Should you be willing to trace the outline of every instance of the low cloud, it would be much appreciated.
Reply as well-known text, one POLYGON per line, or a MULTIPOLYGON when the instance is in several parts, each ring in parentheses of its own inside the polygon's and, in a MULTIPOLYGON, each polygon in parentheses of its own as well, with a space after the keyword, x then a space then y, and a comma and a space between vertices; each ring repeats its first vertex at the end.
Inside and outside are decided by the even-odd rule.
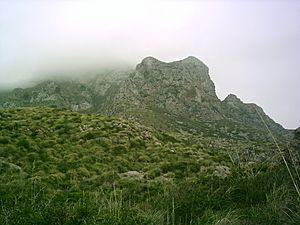
POLYGON ((219 97, 223 98, 230 93, 234 93, 247 102, 255 102, 262 106, 269 115, 286 127, 293 128, 300 126, 300 99, 297 86, 300 82, 298 67, 300 56, 300 39, 299 20, 300 3, 296 1, 182 1, 178 0, 152 1, 100 1, 86 0, 70 1, 46 0, 42 1, 30 0, 24 1, 13 0, 0 2, 0 89, 31 85, 30 81, 43 78, 53 74, 60 75, 93 72, 109 67, 133 67, 145 57, 150 55, 164 61, 174 61, 193 55, 201 59, 209 66, 211 75, 216 85, 219 97))

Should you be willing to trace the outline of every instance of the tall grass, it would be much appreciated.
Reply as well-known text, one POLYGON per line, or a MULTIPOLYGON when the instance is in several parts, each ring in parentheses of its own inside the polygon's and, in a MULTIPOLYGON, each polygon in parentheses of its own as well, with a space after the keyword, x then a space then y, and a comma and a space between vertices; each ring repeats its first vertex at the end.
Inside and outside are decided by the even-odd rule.
POLYGON ((79 224, 100 225, 110 225, 114 224, 125 225, 137 224, 170 225, 214 225, 226 224, 263 225, 300 224, 299 194, 295 186, 297 174, 279 165, 266 162, 246 165, 235 161, 234 157, 226 157, 205 147, 189 146, 183 142, 173 143, 170 137, 154 137, 155 131, 150 132, 150 139, 142 138, 143 127, 131 125, 123 121, 73 113, 31 109, 36 112, 37 119, 15 130, 10 125, 14 123, 14 116, 25 121, 30 121, 30 113, 7 113, 7 122, 0 121, 0 125, 6 129, 0 130, 4 137, 0 141, 0 191, 0 224, 9 225, 21 224, 25 225, 34 224, 75 225, 79 224), (78 129, 69 129, 68 133, 57 134, 56 128, 40 122, 41 112, 54 125, 59 125, 60 129, 65 126, 65 119, 78 121, 71 124, 78 129), (225 177, 218 177, 213 174, 215 167, 220 164, 230 166, 231 174, 225 177), (131 170, 138 171, 146 176, 141 179, 134 180, 120 178, 119 174, 131 170), (126 135, 141 137, 130 144, 126 135), (28 126, 32 130, 31 134, 27 130, 28 126), (291 173, 295 179, 290 179, 291 173), (90 122, 95 119, 98 123, 90 122), (84 128, 82 124, 89 125, 84 128), (88 133, 93 135, 84 136, 88 133), (155 144, 159 141, 160 145, 155 144))
MULTIPOLYGON (((291 179, 293 183, 295 189, 298 195, 299 200, 300 198, 300 194, 298 182, 300 182, 299 177, 297 170, 296 164, 294 162, 293 164, 295 172, 296 170, 298 181, 294 178, 294 175, 293 175, 289 165, 275 137, 269 128, 262 116, 255 107, 254 108, 256 112, 259 116, 262 122, 266 128, 268 132, 271 136, 275 144, 279 154, 283 161, 291 179)), ((292 159, 293 161, 293 156, 292 159)), ((290 152, 290 149, 289 150, 290 152)))

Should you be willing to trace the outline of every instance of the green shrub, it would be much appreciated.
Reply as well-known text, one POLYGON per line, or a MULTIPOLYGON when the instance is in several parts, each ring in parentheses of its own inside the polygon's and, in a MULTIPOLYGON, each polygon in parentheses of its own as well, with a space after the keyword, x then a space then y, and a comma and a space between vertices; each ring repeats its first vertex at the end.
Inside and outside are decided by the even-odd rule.
POLYGON ((17 145, 18 147, 22 147, 26 149, 29 149, 30 147, 30 143, 26 138, 22 138, 17 142, 17 145))
POLYGON ((20 155, 22 155, 22 152, 21 152, 17 149, 15 145, 11 144, 8 144, 3 147, 0 147, 0 157, 5 157, 14 156, 19 158, 20 155))
POLYGON ((10 141, 9 137, 4 136, 0 136, 0 144, 8 144, 10 141))

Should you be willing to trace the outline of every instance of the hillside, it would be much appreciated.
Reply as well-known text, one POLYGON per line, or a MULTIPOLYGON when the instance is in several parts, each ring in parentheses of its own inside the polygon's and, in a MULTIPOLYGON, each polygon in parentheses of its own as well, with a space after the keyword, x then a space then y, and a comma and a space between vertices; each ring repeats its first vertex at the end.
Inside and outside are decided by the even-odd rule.
POLYGON ((10 167, 14 172, 39 179, 54 184, 61 179, 68 181, 78 178, 78 185, 84 185, 83 183, 95 180, 100 184, 129 171, 138 171, 144 177, 150 180, 163 179, 170 176, 170 180, 185 177, 193 177, 202 172, 213 174, 216 168, 223 163, 225 167, 230 164, 229 156, 211 152, 199 145, 190 145, 184 140, 178 137, 146 127, 135 122, 131 122, 113 117, 107 117, 90 114, 83 114, 55 109, 43 108, 18 108, 16 109, 4 110, 0 111, 1 121, 1 162, 10 167), (15 171, 16 167, 20 169, 15 171), (179 166, 180 170, 175 167, 179 166))
POLYGON ((0 195, 1 201, 0 224, 150 224, 220 224, 218 220, 225 224, 298 224, 300 220, 296 194, 285 169, 275 157, 270 162, 242 163, 242 159, 234 160, 233 154, 239 155, 238 149, 244 144, 219 142, 227 152, 213 146, 211 138, 202 138, 196 145, 185 137, 177 133, 169 133, 145 126, 133 121, 93 114, 86 114, 51 108, 29 108, 0 109, 0 195))

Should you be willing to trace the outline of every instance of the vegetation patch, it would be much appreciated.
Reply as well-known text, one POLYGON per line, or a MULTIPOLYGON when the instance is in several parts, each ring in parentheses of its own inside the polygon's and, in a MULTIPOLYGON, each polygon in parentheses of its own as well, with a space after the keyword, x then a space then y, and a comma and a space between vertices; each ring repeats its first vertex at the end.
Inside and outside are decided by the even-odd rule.
POLYGON ((200 138, 196 141, 189 141, 189 137, 157 130, 137 123, 114 117, 108 117, 91 114, 83 114, 52 108, 19 108, 0 110, 0 224, 102 224, 209 224, 300 224, 299 198, 287 171, 280 162, 242 163, 234 159, 241 157, 240 153, 231 150, 221 142, 208 138, 200 138))

